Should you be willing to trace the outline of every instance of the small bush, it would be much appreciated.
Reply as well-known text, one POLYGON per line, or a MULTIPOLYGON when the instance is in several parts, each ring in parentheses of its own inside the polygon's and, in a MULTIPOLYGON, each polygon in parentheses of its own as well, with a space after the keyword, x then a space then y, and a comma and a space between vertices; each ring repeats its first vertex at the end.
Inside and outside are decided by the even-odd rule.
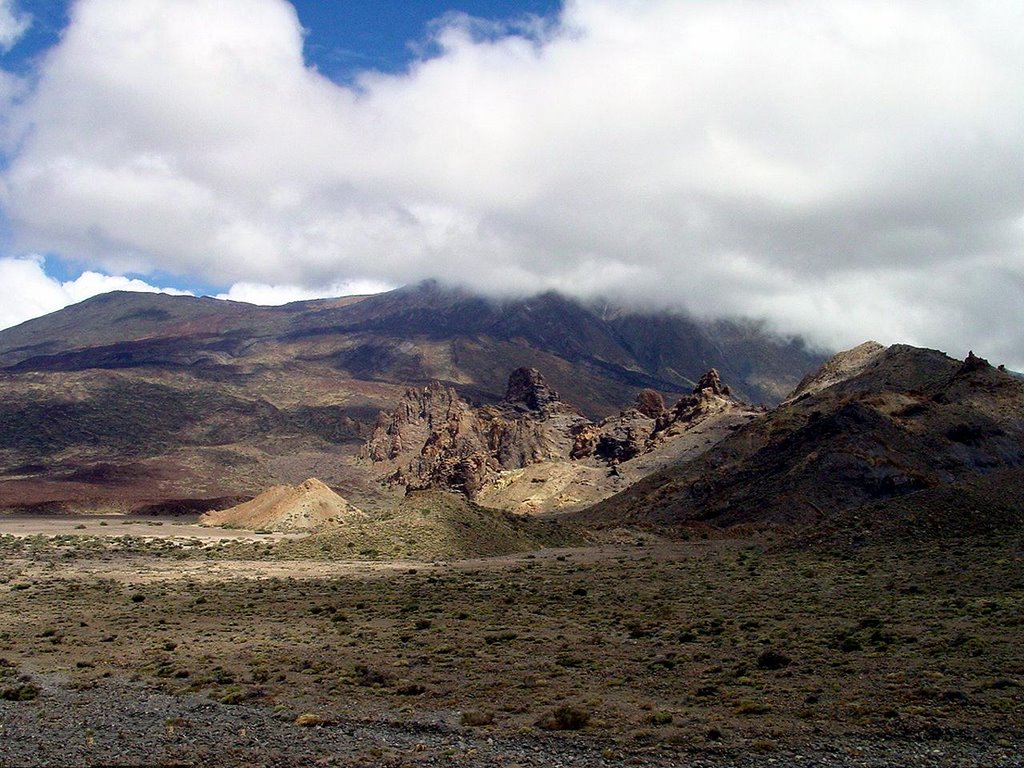
POLYGON ((385 687, 391 684, 391 675, 384 671, 376 670, 365 665, 356 665, 355 670, 358 684, 365 687, 385 687))
POLYGON ((745 699, 738 702, 734 711, 740 715, 757 715, 764 714, 770 711, 770 706, 747 699, 745 699))
POLYGON ((536 726, 544 730, 554 731, 559 730, 579 730, 585 727, 590 721, 590 714, 583 709, 569 705, 562 705, 536 722, 536 726))
POLYGON ((461 720, 462 725, 470 727, 478 727, 492 724, 494 720, 494 713, 486 711, 469 710, 462 713, 461 720))
POLYGON ((9 687, 0 689, 0 699, 7 701, 18 702, 28 701, 36 699, 40 692, 38 686, 28 682, 9 687))
POLYGON ((766 670, 778 670, 789 666, 792 662, 791 658, 781 652, 771 649, 763 651, 758 657, 756 664, 759 669, 766 670))
POLYGON ((674 718, 671 712, 664 711, 655 711, 647 718, 649 723, 656 726, 663 726, 671 724, 674 718))
POLYGON ((330 721, 322 716, 314 713, 307 712, 299 715, 295 720, 295 725, 302 727, 311 727, 329 724, 330 721))

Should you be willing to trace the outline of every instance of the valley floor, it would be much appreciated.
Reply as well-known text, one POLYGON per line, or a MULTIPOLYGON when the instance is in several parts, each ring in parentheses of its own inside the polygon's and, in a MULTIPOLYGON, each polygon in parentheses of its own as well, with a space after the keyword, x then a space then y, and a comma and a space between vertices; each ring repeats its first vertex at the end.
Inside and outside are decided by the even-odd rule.
POLYGON ((367 765, 654 765, 1017 766, 1024 749, 1024 541, 1006 538, 903 549, 872 548, 840 556, 746 541, 667 542, 625 533, 615 544, 475 561, 410 563, 286 559, 272 541, 219 542, 94 536, 0 537, 0 765, 134 764, 367 765))

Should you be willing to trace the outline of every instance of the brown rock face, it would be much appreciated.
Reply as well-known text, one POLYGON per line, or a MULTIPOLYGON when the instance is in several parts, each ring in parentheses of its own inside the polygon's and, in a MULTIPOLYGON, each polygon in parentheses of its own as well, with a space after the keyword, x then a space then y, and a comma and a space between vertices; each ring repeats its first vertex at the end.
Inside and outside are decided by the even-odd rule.
POLYGON ((644 389, 639 392, 636 399, 635 408, 643 415, 649 418, 658 419, 665 411, 665 405, 661 394, 654 390, 650 389, 644 389))
POLYGON ((394 460, 413 449, 418 450, 433 434, 435 442, 440 439, 439 432, 458 422, 469 409, 469 405, 460 399, 454 389, 435 381, 422 389, 409 388, 400 404, 393 412, 380 412, 374 431, 362 450, 363 455, 375 462, 394 460))
POLYGON ((519 368, 510 375, 505 399, 499 404, 475 408, 463 401, 453 389, 436 382, 422 389, 410 389, 395 411, 380 414, 375 431, 365 445, 362 455, 386 471, 385 481, 415 490, 437 487, 458 490, 473 499, 503 471, 521 469, 540 462, 597 459, 616 466, 653 450, 657 442, 668 439, 704 417, 735 406, 714 370, 705 375, 696 394, 684 397, 668 411, 659 392, 642 389, 632 407, 595 425, 568 404, 563 403, 535 369, 519 368))
POLYGON ((497 406, 473 407, 460 398, 453 389, 436 382, 420 390, 409 390, 395 411, 379 415, 376 428, 364 447, 363 457, 392 470, 386 479, 391 483, 405 485, 411 490, 439 487, 457 490, 472 498, 502 470, 517 469, 540 461, 567 456, 572 448, 574 437, 588 421, 570 406, 559 402, 557 394, 546 385, 541 375, 533 369, 520 368, 510 376, 507 397, 497 406))
POLYGON ((575 436, 573 446, 570 453, 570 458, 574 460, 580 459, 594 455, 598 442, 601 437, 601 426, 593 424, 589 424, 582 427, 575 436))
POLYGON ((716 369, 712 368, 703 375, 694 388, 693 393, 699 395, 705 391, 709 391, 712 395, 730 396, 730 391, 728 387, 722 385, 719 373, 716 369))
POLYGON ((628 461, 642 453, 649 447, 650 430, 627 426, 623 426, 609 433, 601 435, 595 448, 595 455, 610 462, 616 463, 628 461))
POLYGON ((509 378, 504 403, 514 406, 522 405, 531 410, 541 410, 550 404, 558 401, 558 394, 546 384, 541 374, 535 369, 523 367, 513 371, 509 378))

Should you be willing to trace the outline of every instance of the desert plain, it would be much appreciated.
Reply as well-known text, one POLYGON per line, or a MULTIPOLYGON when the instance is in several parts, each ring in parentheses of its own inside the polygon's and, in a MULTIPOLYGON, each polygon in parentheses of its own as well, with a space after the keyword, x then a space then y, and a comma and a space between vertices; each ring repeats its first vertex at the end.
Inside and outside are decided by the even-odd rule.
POLYGON ((1024 536, 974 537, 966 547, 952 539, 896 549, 872 540, 859 547, 817 547, 766 529, 740 539, 695 536, 688 542, 622 529, 582 535, 577 545, 487 558, 338 557, 293 537, 198 527, 194 518, 104 517, 93 520, 5 516, 0 527, 0 765, 710 765, 1020 765, 1024 722, 1024 536))

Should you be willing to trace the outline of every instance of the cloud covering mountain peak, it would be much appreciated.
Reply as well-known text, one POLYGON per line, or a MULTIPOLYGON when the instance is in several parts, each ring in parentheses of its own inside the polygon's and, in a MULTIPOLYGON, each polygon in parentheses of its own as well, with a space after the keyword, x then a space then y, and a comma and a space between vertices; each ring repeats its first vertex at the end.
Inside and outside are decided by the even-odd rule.
POLYGON ((206 283, 288 285, 307 291, 358 279, 393 285, 441 276, 493 293, 525 293, 548 289, 714 313, 766 316, 778 326, 841 347, 869 337, 954 348, 974 345, 1011 364, 1024 365, 1024 124, 1024 11, 1004 3, 750 2, 687 3, 625 0, 574 0, 552 22, 484 30, 455 15, 436 25, 435 50, 400 74, 365 72, 350 87, 331 82, 303 59, 303 31, 294 7, 279 0, 79 0, 60 43, 41 62, 34 85, 11 105, 0 201, 20 252, 56 253, 103 271, 186 275, 206 283))

